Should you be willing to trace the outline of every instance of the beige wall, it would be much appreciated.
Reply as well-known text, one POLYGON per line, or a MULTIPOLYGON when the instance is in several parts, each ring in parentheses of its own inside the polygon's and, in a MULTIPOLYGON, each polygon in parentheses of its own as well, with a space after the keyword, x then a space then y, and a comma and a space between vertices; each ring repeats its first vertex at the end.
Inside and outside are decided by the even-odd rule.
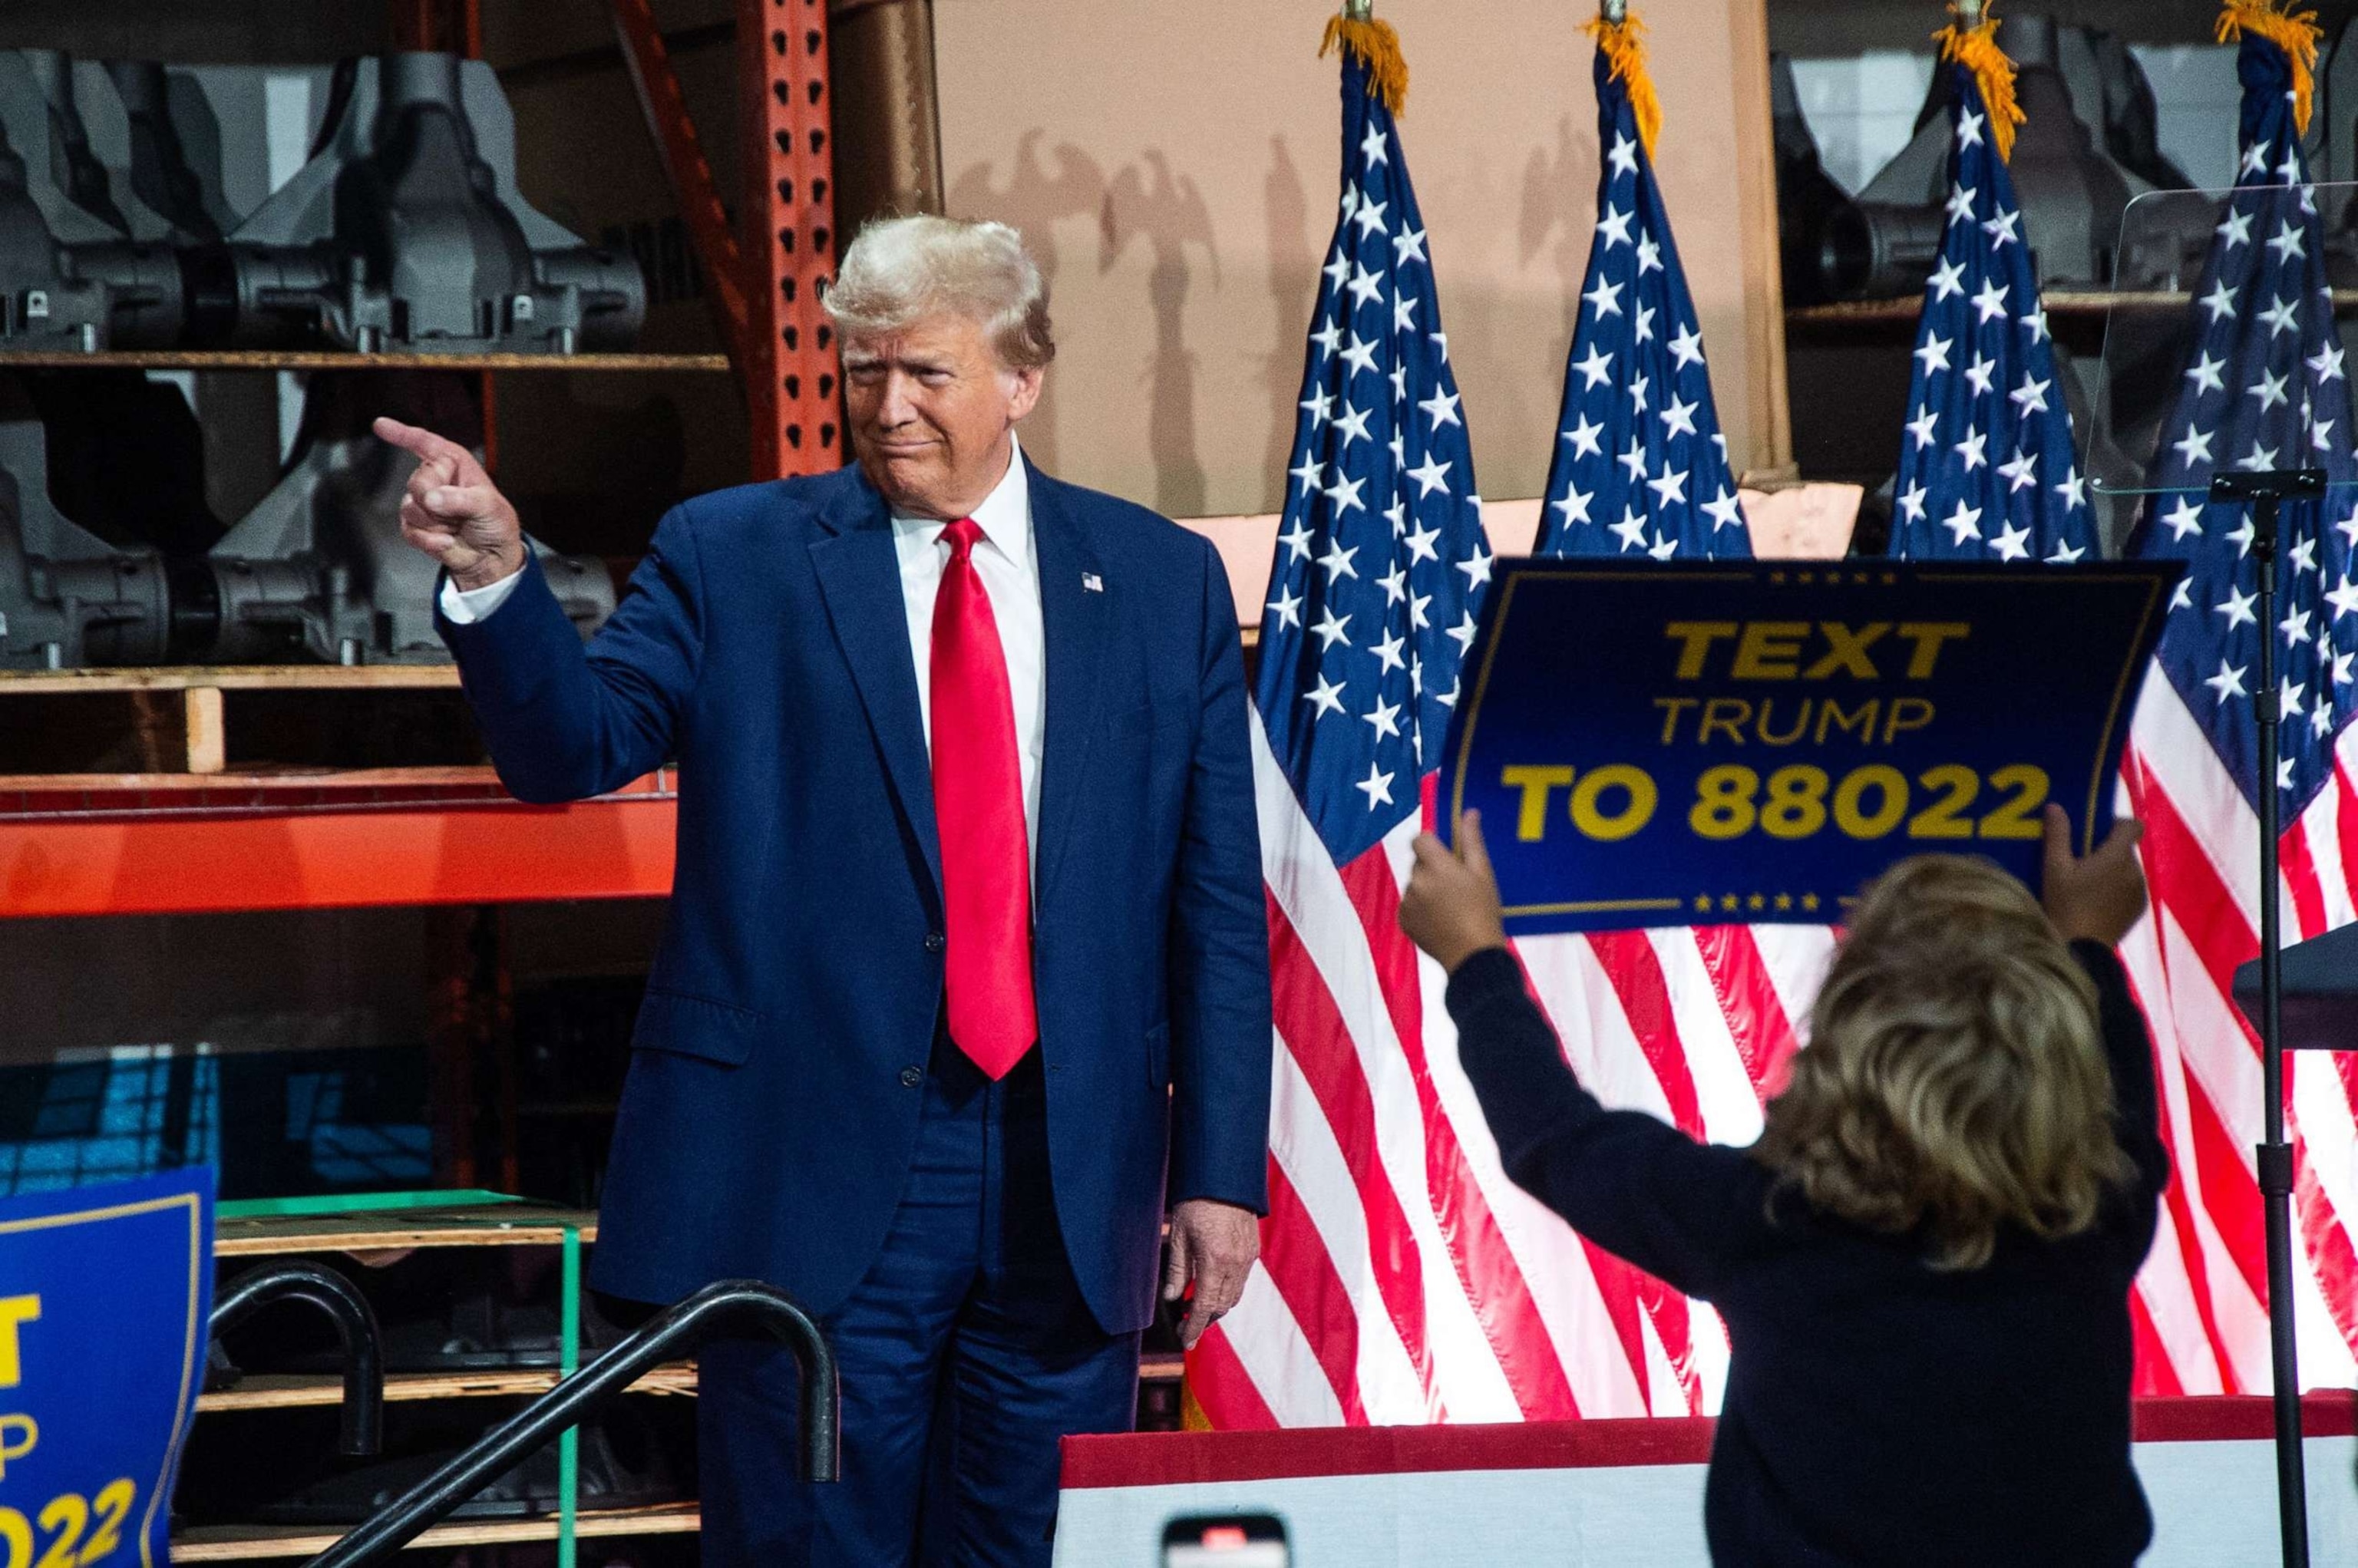
MULTIPOLYGON (((1315 54, 1326 11, 1310 0, 935 0, 945 175, 953 214, 998 217, 1023 227, 1053 278, 1061 349, 1048 399, 1026 427, 1027 445, 1055 472, 1188 516, 1269 512, 1279 506, 1315 276, 1331 232, 1338 178, 1337 65, 1315 54)), ((1379 14, 1400 27, 1412 81, 1402 132, 1438 273, 1442 308, 1486 495, 1531 498, 1542 490, 1590 232, 1598 159, 1585 5, 1553 0, 1379 0, 1379 14)), ((1720 416, 1739 470, 1783 462, 1781 337, 1773 279, 1773 189, 1768 188, 1765 27, 1758 0, 1651 0, 1644 5, 1666 116, 1658 165, 1710 355, 1720 416)))

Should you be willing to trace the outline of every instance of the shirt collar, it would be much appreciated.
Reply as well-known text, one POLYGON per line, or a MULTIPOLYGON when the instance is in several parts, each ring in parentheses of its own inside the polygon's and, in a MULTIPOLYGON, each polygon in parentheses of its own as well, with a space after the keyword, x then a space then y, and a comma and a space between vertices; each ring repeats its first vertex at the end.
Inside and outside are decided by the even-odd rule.
MULTIPOLYGON (((971 514, 985 538, 1011 562, 1029 562, 1031 525, 1027 469, 1019 441, 1011 431, 1011 460, 1006 474, 971 514)), ((897 533, 918 535, 931 544, 936 540, 946 524, 942 520, 904 516, 895 512, 891 519, 897 533)))

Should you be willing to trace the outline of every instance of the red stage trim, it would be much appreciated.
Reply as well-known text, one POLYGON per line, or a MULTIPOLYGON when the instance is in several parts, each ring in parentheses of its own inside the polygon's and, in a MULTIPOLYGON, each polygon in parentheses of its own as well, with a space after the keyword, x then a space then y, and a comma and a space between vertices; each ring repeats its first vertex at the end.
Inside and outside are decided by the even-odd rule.
MULTIPOLYGON (((1063 1440, 1063 1487, 1067 1490, 1184 1484, 1225 1484, 1310 1476, 1706 1464, 1715 1422, 1707 1418, 1638 1418, 1547 1422, 1076 1436, 1063 1440)), ((2271 1402, 2265 1397, 2213 1396, 2140 1399, 2134 1406, 2134 1435, 2138 1442, 2266 1441, 2272 1433, 2271 1402)), ((2358 1432, 2358 1398, 2348 1392, 2316 1392, 2303 1399, 2304 1432, 2308 1437, 2348 1437, 2358 1432)))

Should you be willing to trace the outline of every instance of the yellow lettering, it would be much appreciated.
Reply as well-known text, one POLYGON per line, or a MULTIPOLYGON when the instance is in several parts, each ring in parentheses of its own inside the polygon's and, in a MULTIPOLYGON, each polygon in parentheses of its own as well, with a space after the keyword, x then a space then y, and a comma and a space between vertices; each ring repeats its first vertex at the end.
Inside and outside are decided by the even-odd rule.
POLYGON ((1882 739, 1885 744, 1890 744, 1898 732, 1923 729, 1934 718, 1934 707, 1929 700, 1916 697, 1898 697, 1892 702, 1886 719, 1882 739))
POLYGON ((1517 828, 1518 839, 1534 842, 1542 837, 1549 794, 1552 788, 1571 785, 1575 771, 1570 766, 1519 765, 1502 769, 1502 784, 1521 790, 1517 828))
POLYGON ((1762 742, 1769 746, 1781 746, 1792 744, 1800 739, 1808 726, 1811 703, 1807 698, 1798 703, 1799 710, 1790 730, 1781 735, 1773 734, 1769 726, 1774 701, 1772 697, 1761 703, 1757 731, 1762 742))
POLYGON ((0 1389, 16 1387, 21 1381, 21 1364, 18 1330, 20 1325, 38 1320, 41 1311, 40 1296, 31 1293, 0 1298, 0 1389))
POLYGON ((1802 679, 1816 680, 1829 678, 1838 669, 1847 671, 1854 678, 1872 681, 1877 678, 1877 670, 1866 650, 1891 630, 1891 622, 1873 622, 1854 631, 1843 622, 1825 622, 1819 626, 1828 643, 1827 652, 1802 672, 1802 679))
POLYGON ((1711 622, 1680 622, 1668 623, 1665 629, 1666 635, 1683 643, 1675 672, 1676 679, 1696 679, 1702 675, 1709 648, 1714 641, 1736 636, 1738 631, 1737 623, 1711 622))
POLYGON ((1970 624, 1960 622, 1903 622, 1898 627, 1898 635, 1915 644, 1905 674, 1911 679, 1930 679, 1942 644, 1952 640, 1963 640, 1970 635, 1970 624))
POLYGON ((1814 735, 1815 743, 1823 745, 1826 742, 1830 728, 1839 729, 1847 733, 1855 732, 1860 742, 1873 741, 1876 722, 1880 708, 1879 699, 1868 699, 1861 705, 1855 714, 1845 714, 1835 700, 1829 698, 1823 701, 1814 735))
POLYGON ((1700 699, 1689 697, 1659 697, 1654 700, 1654 705, 1664 711, 1664 720, 1661 740, 1661 745, 1669 746, 1674 743, 1680 716, 1686 708, 1697 706, 1700 699))
POLYGON ((1743 680, 1788 679, 1796 678, 1801 638, 1811 630, 1807 622, 1758 622, 1745 623, 1731 669, 1731 677, 1743 680))
POLYGON ((1613 764, 1591 770, 1572 793, 1568 808, 1575 827, 1591 840, 1612 842, 1626 838, 1639 831, 1650 820, 1658 803, 1658 789, 1650 774, 1629 764, 1613 764), (1617 788, 1626 791, 1628 798, 1621 812, 1609 816, 1599 810, 1599 798, 1605 790, 1617 788))
POLYGON ((5 1477, 6 1464, 30 1454, 38 1443, 38 1428, 35 1419, 27 1413, 0 1414, 0 1477, 5 1477))
POLYGON ((1751 703, 1745 699, 1722 697, 1710 699, 1704 706, 1696 739, 1699 744, 1708 744, 1714 730, 1723 730, 1729 742, 1740 746, 1746 742, 1740 728, 1751 719, 1751 703))

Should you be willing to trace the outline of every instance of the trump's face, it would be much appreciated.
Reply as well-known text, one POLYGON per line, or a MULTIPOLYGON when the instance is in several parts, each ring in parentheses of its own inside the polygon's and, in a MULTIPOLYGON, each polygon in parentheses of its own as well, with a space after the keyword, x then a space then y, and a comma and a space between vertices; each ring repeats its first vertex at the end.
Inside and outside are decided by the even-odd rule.
POLYGON ((960 314, 925 318, 898 334, 846 337, 843 347, 849 420, 856 456, 872 483, 901 514, 947 520, 970 515, 1004 474, 1011 456, 1010 431, 1038 400, 1043 373, 1039 369, 1012 370, 1001 363, 979 323, 960 314))

